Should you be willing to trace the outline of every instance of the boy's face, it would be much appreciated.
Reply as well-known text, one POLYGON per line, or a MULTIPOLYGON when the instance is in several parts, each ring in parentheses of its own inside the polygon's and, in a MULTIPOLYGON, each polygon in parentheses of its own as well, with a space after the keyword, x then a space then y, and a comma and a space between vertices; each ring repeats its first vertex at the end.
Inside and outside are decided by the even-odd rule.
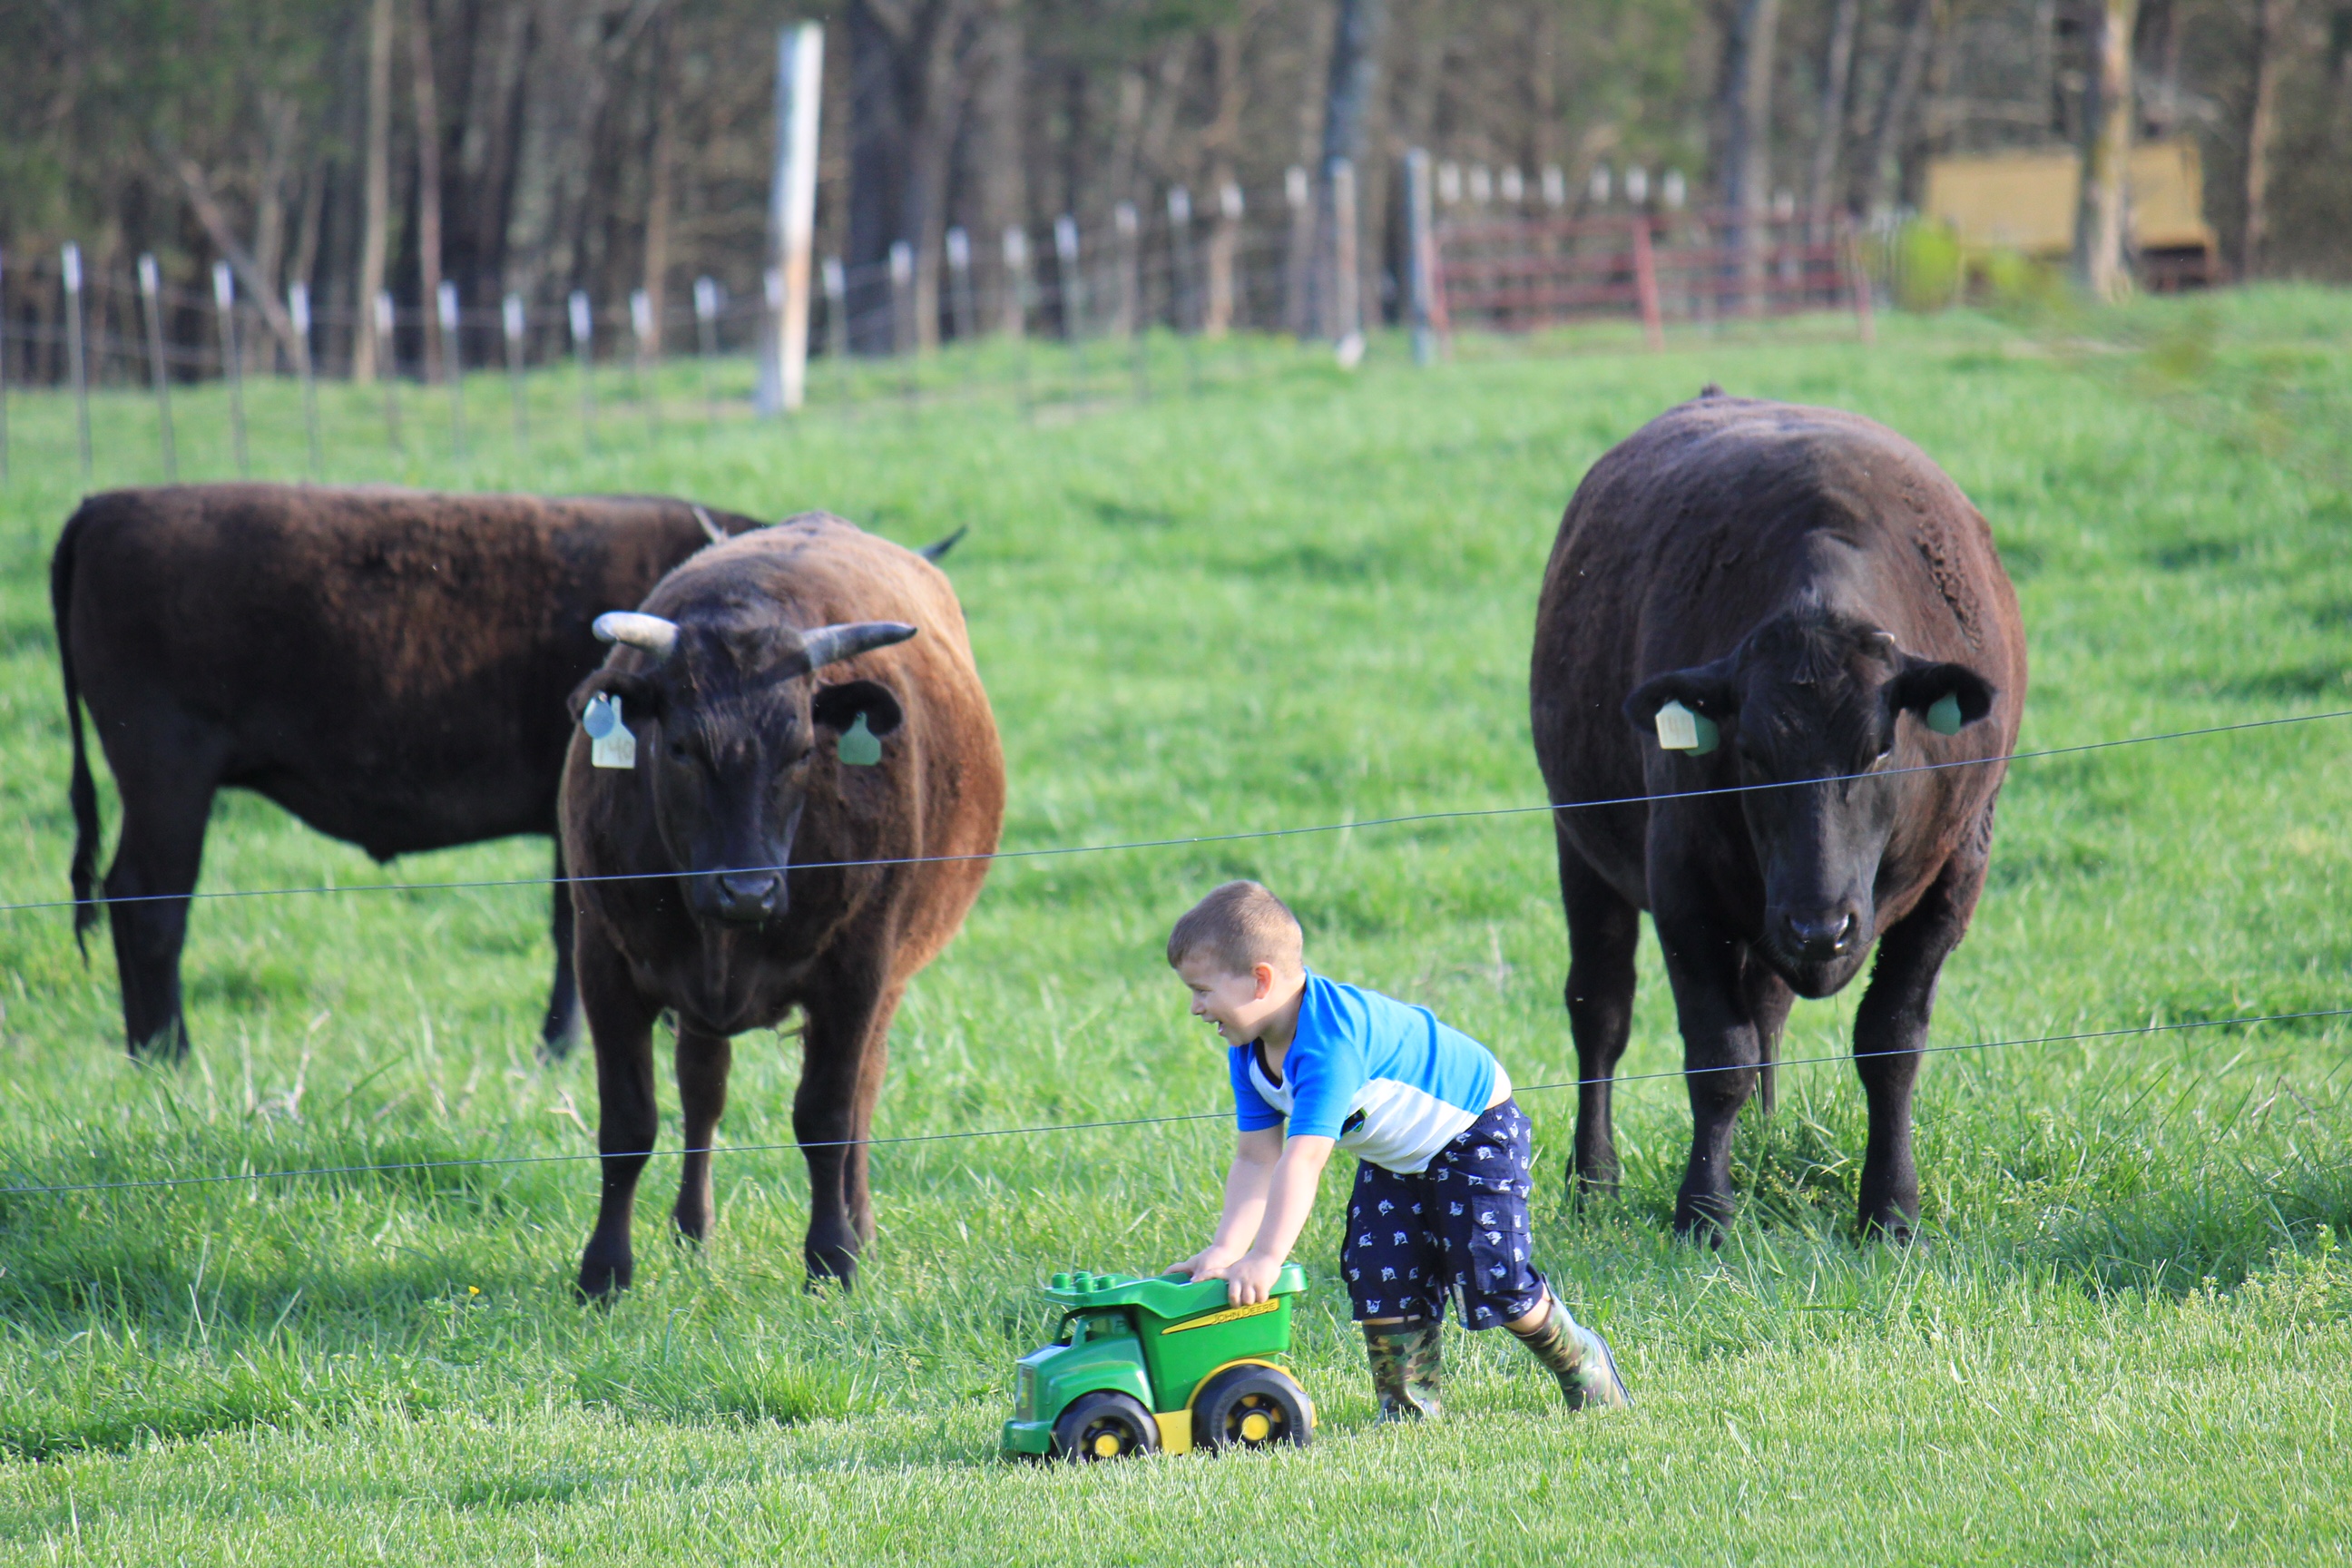
POLYGON ((1204 950, 1196 950, 1176 965, 1177 973, 1191 993, 1192 1015, 1210 1021, 1228 1044, 1244 1045, 1257 1039, 1266 1020, 1280 1010, 1282 1003, 1277 988, 1277 975, 1272 966, 1261 963, 1245 973, 1233 974, 1215 956, 1204 950))

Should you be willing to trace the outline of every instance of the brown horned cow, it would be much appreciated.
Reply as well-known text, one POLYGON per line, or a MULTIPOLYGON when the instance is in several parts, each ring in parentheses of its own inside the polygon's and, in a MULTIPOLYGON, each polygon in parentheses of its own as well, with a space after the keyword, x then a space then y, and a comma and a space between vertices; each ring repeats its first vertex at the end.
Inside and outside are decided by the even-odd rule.
MULTIPOLYGON (((129 1047, 177 1057, 187 1050, 178 967, 213 795, 222 786, 247 787, 379 860, 512 835, 554 833, 571 691, 604 658, 588 623, 601 608, 639 600, 665 573, 713 540, 762 527, 758 520, 659 497, 543 498, 260 484, 203 484, 118 490, 89 497, 65 526, 51 563, 52 602, 73 743, 74 889, 78 938, 106 906, 114 938, 129 1047), (117 782, 124 814, 116 858, 94 902, 100 823, 80 717, 85 704, 117 782)), ((554 899, 555 976, 541 1033, 554 1052, 567 1046, 574 1015, 570 900, 554 899)))
POLYGON ((1639 909, 1652 910, 1684 1039, 1695 1135, 1675 1215, 1677 1229, 1712 1231, 1731 1213, 1729 1156, 1736 1113, 1760 1081, 1769 1106, 1771 1060, 1793 997, 1832 995, 1857 975, 1874 942, 1878 957, 1854 1021, 1855 1060, 1868 1100, 1869 1141, 1858 1192, 1864 1230, 1906 1237, 1919 1213, 1909 1109, 1941 966, 1964 936, 1985 879, 1995 806, 2026 693, 2026 648, 2014 595, 1983 519, 1934 461, 1893 431, 1852 414, 1724 396, 1712 389, 1654 420, 1596 463, 1568 506, 1543 583, 1530 674, 1534 744, 1554 803, 1635 801, 1554 813, 1571 955, 1566 995, 1582 1087, 1571 1182, 1607 1191, 1618 1183, 1609 1080, 1629 1038, 1639 909))
POLYGON ((633 1194, 657 1132, 651 1030, 664 1010, 673 1012, 685 1159, 674 1220, 682 1238, 700 1239, 714 1219, 709 1147, 724 1107, 732 1036, 802 1015, 803 1070, 793 1121, 810 1171, 812 1212, 804 1255, 811 1278, 849 1280, 873 1228, 866 1143, 885 1070, 887 1029, 908 984, 951 939, 979 891, 1000 830, 1005 793, 1002 752, 954 591, 925 559, 825 514, 809 514, 704 552, 663 579, 639 610, 599 616, 596 632, 622 646, 572 697, 572 712, 591 719, 571 745, 561 803, 564 849, 574 876, 576 973, 597 1062, 603 1183, 600 1214, 580 1268, 581 1291, 599 1297, 630 1283, 633 1194), (597 763, 588 731, 599 727, 631 754, 597 763))

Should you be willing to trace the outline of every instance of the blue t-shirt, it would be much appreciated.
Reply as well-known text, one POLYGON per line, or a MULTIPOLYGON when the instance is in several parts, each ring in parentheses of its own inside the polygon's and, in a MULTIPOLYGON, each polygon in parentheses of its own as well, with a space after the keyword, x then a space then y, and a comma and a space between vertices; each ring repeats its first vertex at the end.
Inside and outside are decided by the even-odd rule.
POLYGON ((1277 1083, 1265 1071, 1255 1042, 1230 1047, 1229 1060, 1240 1131, 1264 1130, 1288 1121, 1287 1136, 1328 1136, 1359 1158, 1400 1173, 1414 1173, 1486 1110, 1500 1068, 1492 1052, 1473 1038, 1440 1022, 1429 1010, 1308 973, 1294 1036, 1277 1083))

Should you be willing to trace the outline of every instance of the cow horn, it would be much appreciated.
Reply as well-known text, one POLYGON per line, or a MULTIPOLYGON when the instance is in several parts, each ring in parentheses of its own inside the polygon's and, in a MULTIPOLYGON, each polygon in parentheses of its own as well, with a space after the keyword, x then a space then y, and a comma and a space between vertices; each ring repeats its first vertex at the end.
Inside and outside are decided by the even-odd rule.
POLYGON ((811 671, 873 649, 902 642, 917 635, 917 626, 891 620, 829 625, 811 629, 801 635, 803 650, 811 671))
POLYGON ((595 636, 602 641, 628 645, 652 654, 657 661, 666 659, 675 651, 679 629, 675 622, 657 616, 636 612, 614 611, 600 615, 592 625, 595 636))

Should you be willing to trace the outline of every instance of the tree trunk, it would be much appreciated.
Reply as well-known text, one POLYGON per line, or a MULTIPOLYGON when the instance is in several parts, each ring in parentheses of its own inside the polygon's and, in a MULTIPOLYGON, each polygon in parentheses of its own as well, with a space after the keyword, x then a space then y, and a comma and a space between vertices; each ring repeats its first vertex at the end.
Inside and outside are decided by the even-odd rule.
POLYGON ((1335 341, 1359 330, 1360 322, 1339 320, 1339 288, 1333 270, 1342 252, 1360 254, 1360 234, 1355 246, 1341 247, 1337 232, 1331 173, 1341 159, 1361 170, 1366 128, 1376 89, 1387 0, 1338 0, 1316 190, 1317 211, 1317 263, 1310 284, 1318 304, 1314 315, 1323 335, 1335 341))
POLYGON ((1739 0, 1726 52, 1725 165, 1722 181, 1724 204, 1734 222, 1734 239, 1748 310, 1753 314, 1761 311, 1760 280, 1765 214, 1769 204, 1770 111, 1780 0, 1739 0))
POLYGON ((1861 11, 1860 0, 1836 0, 1824 62, 1820 117, 1807 191, 1807 210, 1816 243, 1823 242, 1844 131, 1854 42, 1861 11))
POLYGON ((2291 0, 2256 0, 2252 42, 2253 79, 2245 130, 2244 205, 2239 269, 2242 279, 2258 277, 2270 226, 2269 196, 2272 153, 2276 132, 2278 88, 2291 19, 2291 0))
POLYGON ((1892 205, 1902 137, 1907 126, 1935 37, 1937 0, 1912 0, 1896 57, 1888 72, 1873 121, 1862 176, 1864 210, 1875 212, 1892 205))
POLYGON ((669 14, 666 11, 653 25, 648 80, 653 98, 653 126, 649 146, 641 286, 650 304, 649 334, 644 349, 648 357, 657 358, 661 352, 669 263, 677 119, 677 94, 672 79, 669 14))
MULTIPOLYGON (((373 307, 373 300, 383 285, 389 223, 389 150, 391 110, 391 58, 394 42, 394 0, 371 0, 368 39, 366 124, 363 171, 364 214, 355 306, 361 321, 373 307)), ((362 385, 373 382, 378 373, 373 332, 355 331, 351 379, 362 385)))
POLYGON ((2133 121, 2133 42, 2137 0, 2105 0, 2095 43, 2095 67, 2088 95, 2074 262, 2078 280, 2093 299, 2105 301, 2117 299, 2128 286, 2125 250, 2127 218, 2127 173, 2133 121))
POLYGON ((1024 330, 1023 307, 1015 278, 1003 260, 1002 237, 1008 227, 1026 227, 1028 201, 1023 112, 1026 34, 1021 11, 1013 0, 996 0, 983 25, 983 35, 978 46, 978 80, 973 91, 973 150, 977 184, 977 217, 972 240, 983 279, 994 279, 986 295, 996 302, 993 315, 1001 330, 1017 335, 1024 330))
MULTIPOLYGON (((411 55, 415 125, 420 294, 424 318, 424 376, 428 383, 440 383, 446 355, 454 358, 455 345, 443 345, 436 300, 443 277, 441 128, 434 56, 431 0, 415 0, 411 26, 411 55)), ((373 308, 373 295, 362 302, 360 337, 371 337, 364 325, 373 308)))

